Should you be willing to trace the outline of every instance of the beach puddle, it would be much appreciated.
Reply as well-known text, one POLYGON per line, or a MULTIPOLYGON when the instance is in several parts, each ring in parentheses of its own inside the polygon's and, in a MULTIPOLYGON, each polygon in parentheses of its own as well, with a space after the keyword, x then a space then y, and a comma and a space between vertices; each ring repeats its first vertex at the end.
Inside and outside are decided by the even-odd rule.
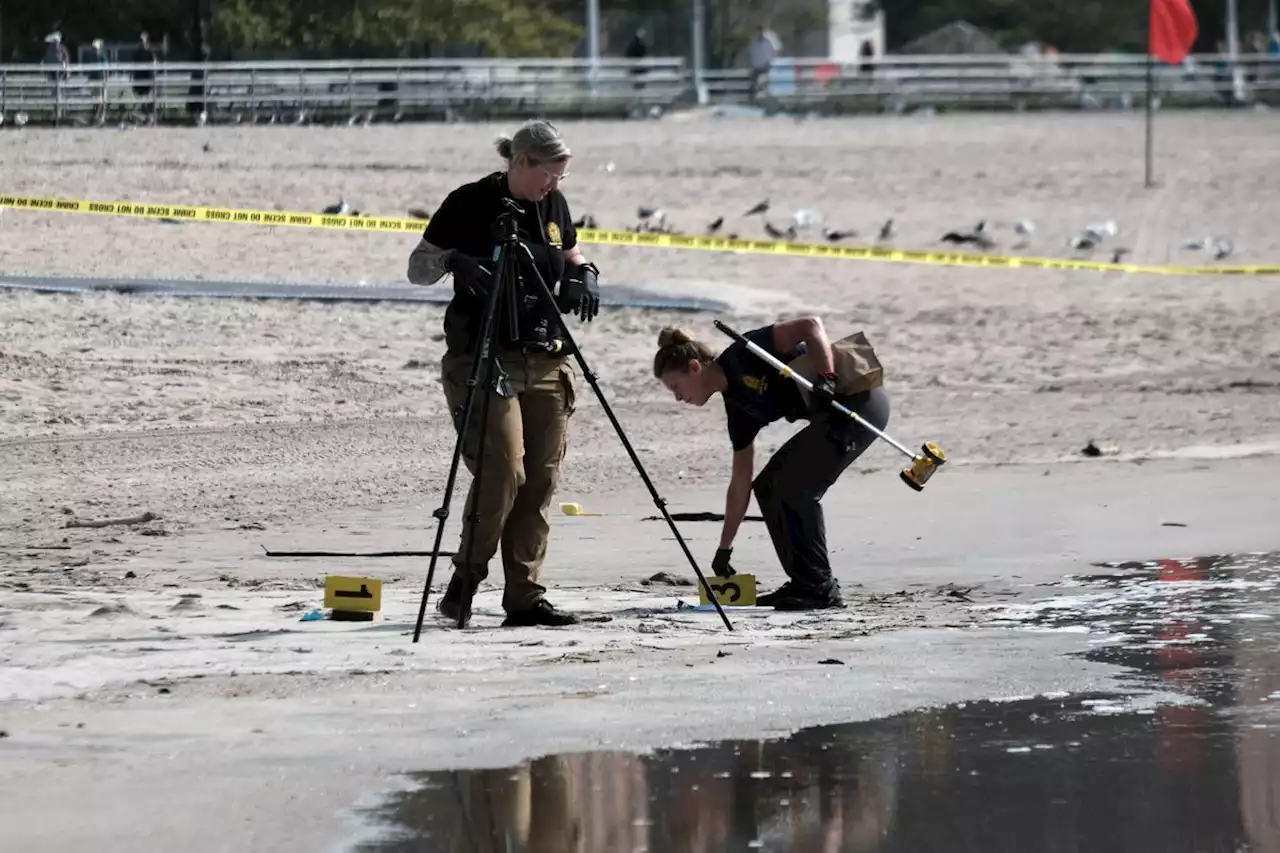
POLYGON ((1054 601, 985 608, 992 624, 1020 630, 1077 630, 1088 633, 1086 657, 1127 667, 1124 693, 1099 695, 1048 694, 1002 701, 975 701, 873 721, 805 729, 783 739, 722 742, 650 753, 602 752, 546 756, 507 768, 410 774, 399 793, 361 816, 385 831, 353 849, 364 851, 581 851, 612 853, 770 850, 809 853, 841 851, 1262 851, 1280 847, 1280 739, 1280 658, 1277 654, 1280 554, 1100 565, 1098 574, 1066 578, 1054 601))

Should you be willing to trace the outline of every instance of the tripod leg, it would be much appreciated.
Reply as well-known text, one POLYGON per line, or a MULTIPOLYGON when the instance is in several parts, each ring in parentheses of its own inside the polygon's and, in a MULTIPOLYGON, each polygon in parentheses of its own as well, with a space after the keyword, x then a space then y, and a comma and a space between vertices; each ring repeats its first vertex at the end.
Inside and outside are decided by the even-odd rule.
MULTIPOLYGON (((666 501, 659 494, 597 383, 596 376, 590 369, 571 335, 563 318, 557 311, 556 315, 560 330, 573 353, 586 378, 656 505, 666 521, 698 578, 706 594, 729 631, 733 630, 731 623, 669 513, 666 507, 666 501)), ((554 296, 534 264, 534 273, 546 304, 555 305, 554 296)))
POLYGON ((682 536, 666 507, 666 500, 659 494, 597 383, 595 374, 591 371, 569 334, 562 321, 561 326, 573 349, 577 361, 628 454, 657 507, 663 516, 697 576, 702 587, 728 630, 733 631, 731 623, 682 536))
MULTIPOLYGON (((471 512, 463 521, 469 527, 464 531, 465 545, 462 565, 470 570, 475 539, 475 529, 479 519, 479 505, 483 487, 483 478, 490 417, 491 402, 496 391, 488 387, 496 372, 496 356, 490 354, 485 386, 481 389, 484 396, 481 408, 475 474, 471 488, 476 499, 471 512)), ((463 597, 457 621, 458 629, 464 628, 470 613, 475 590, 469 582, 461 589, 463 597)))
MULTIPOLYGON (((489 361, 492 347, 492 338, 496 325, 494 318, 500 293, 501 263, 506 253, 504 249, 500 254, 486 304, 480 336, 477 342, 471 372, 467 381, 467 391, 460 418, 456 426, 458 433, 441 506, 432 513, 438 523, 435 541, 418 613, 413 639, 414 644, 419 641, 446 521, 449 515, 450 504, 470 422, 476 389, 482 381, 481 372, 489 361)), ((485 426, 482 422, 480 452, 482 458, 484 445, 483 438, 485 426)), ((464 617, 471 604, 469 596, 462 611, 464 617)), ((485 404, 482 409, 487 409, 488 396, 486 392, 485 404)), ((469 552, 463 560, 469 560, 469 552)), ((469 542, 475 537, 470 535, 469 542)))

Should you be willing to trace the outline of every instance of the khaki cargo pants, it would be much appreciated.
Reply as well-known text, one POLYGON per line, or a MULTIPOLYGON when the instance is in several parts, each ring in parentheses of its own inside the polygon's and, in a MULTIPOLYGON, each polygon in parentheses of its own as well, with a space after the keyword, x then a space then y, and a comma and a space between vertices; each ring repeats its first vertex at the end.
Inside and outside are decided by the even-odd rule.
MULTIPOLYGON (((576 375, 570 362, 563 356, 502 354, 501 364, 515 396, 507 398, 495 393, 492 379, 476 388, 462 458, 473 477, 464 509, 461 541, 453 561, 456 575, 477 585, 488 576, 488 564, 500 548, 505 578, 503 606, 508 613, 530 608, 546 591, 537 581, 549 538, 548 508, 558 483, 560 465, 566 450, 569 419, 575 409, 576 375), (485 393, 489 395, 489 413, 481 484, 474 480, 485 393), (465 563, 470 528, 465 519, 478 510, 468 567, 465 563)), ((442 360, 442 379, 447 403, 457 429, 465 401, 473 360, 470 354, 446 354, 442 360)))

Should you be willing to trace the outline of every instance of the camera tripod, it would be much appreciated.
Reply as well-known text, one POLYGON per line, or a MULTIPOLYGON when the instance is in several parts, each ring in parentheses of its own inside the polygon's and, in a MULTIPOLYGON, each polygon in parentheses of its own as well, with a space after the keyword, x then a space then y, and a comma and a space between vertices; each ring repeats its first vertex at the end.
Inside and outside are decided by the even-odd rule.
MULTIPOLYGON (((531 252, 519 239, 515 214, 523 212, 513 200, 505 199, 508 210, 496 220, 502 235, 494 250, 494 268, 488 290, 464 402, 456 423, 457 437, 441 505, 432 514, 439 521, 412 642, 419 642, 444 530, 473 411, 477 388, 484 388, 474 480, 477 485, 482 482, 490 402, 494 393, 504 394, 506 376, 502 366, 499 342, 499 317, 505 312, 507 340, 518 341, 520 310, 529 310, 517 252, 523 251, 530 261, 528 265, 536 284, 531 303, 553 307, 559 338, 575 358, 640 476, 727 629, 734 628, 666 508, 666 500, 660 496, 598 385, 596 375, 590 369, 570 333, 553 294, 537 267, 531 252)), ((463 566, 470 566, 475 526, 479 519, 477 509, 464 518, 466 548, 463 555, 463 566)), ((475 589, 465 583, 457 627, 465 627, 475 589)), ((547 351, 560 351, 557 345, 547 351)))

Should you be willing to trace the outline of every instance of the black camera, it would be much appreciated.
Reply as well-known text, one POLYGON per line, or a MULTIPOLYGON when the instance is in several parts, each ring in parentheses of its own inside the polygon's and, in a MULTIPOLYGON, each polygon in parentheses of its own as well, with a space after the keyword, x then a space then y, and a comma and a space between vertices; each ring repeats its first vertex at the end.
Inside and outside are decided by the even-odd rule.
POLYGON ((596 281, 598 272, 593 264, 565 264, 551 246, 539 246, 538 250, 547 252, 547 265, 552 275, 550 282, 543 278, 533 250, 519 239, 516 215, 524 212, 515 201, 503 198, 504 209, 492 223, 492 237, 514 253, 514 261, 506 267, 507 274, 500 283, 506 294, 506 316, 500 325, 499 336, 505 345, 518 347, 526 351, 559 353, 565 351, 559 315, 576 311, 584 319, 594 318, 599 302, 596 281), (553 301, 549 304, 544 296, 549 291, 553 301))

